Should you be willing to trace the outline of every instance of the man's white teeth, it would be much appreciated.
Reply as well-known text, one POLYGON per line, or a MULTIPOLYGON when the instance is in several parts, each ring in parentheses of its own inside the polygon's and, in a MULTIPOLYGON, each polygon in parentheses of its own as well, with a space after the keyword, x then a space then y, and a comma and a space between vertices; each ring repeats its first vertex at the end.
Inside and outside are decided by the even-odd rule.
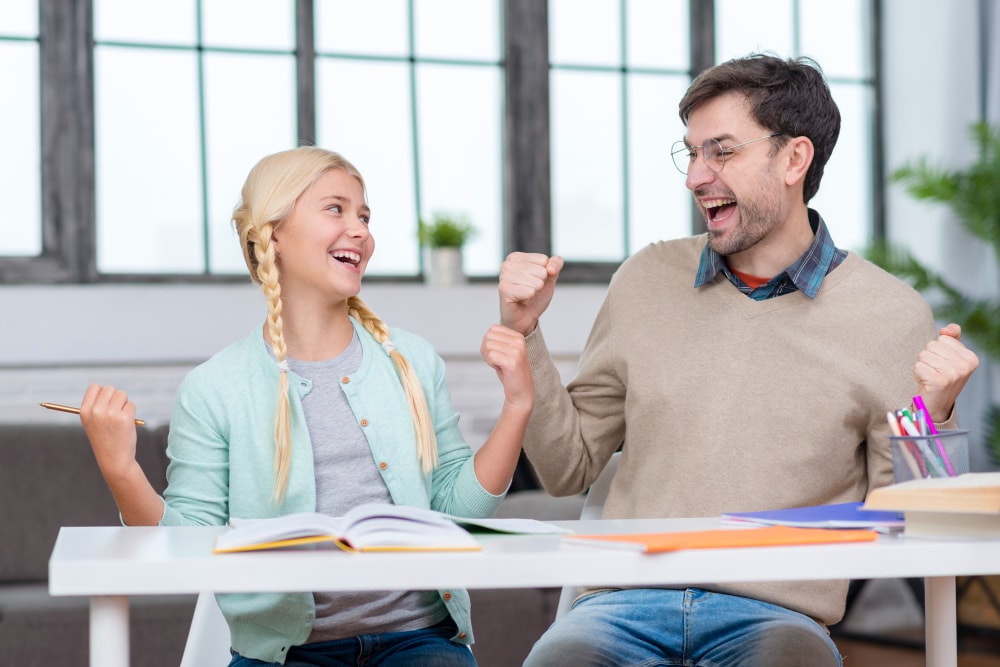
POLYGON ((709 209, 716 208, 722 206, 735 203, 735 199, 718 199, 716 200, 711 200, 703 202, 704 208, 709 209))

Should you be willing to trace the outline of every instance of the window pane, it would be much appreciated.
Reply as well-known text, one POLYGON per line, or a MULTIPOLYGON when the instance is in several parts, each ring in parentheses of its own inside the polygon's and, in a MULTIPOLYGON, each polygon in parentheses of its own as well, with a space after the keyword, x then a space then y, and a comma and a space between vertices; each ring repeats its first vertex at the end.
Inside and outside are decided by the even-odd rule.
POLYGON ((197 39, 196 31, 197 23, 195 0, 94 0, 94 36, 96 41, 117 41, 135 43, 162 43, 194 45, 197 39))
POLYGON ((294 6, 292 0, 201 0, 203 16, 203 43, 208 46, 259 49, 293 50, 295 45, 294 6))
POLYGON ((9 1, 0 4, 0 35, 4 36, 38 38, 38 5, 36 0, 20 0, 15 2, 9 1))
POLYGON ((870 89, 865 86, 832 84, 831 89, 842 115, 842 126, 838 142, 826 167, 819 192, 809 205, 819 211, 830 228, 831 235, 838 247, 859 251, 871 240, 873 227, 872 165, 873 155, 871 116, 872 101, 870 89))
POLYGON ((757 0, 751 3, 744 0, 716 0, 716 61, 721 62, 753 52, 771 52, 783 58, 794 55, 792 0, 757 0))
POLYGON ((417 219, 412 132, 409 65, 405 63, 366 62, 321 59, 317 63, 317 138, 319 145, 341 153, 359 169, 365 179, 368 198, 372 211, 371 230, 376 242, 376 251, 367 271, 370 275, 416 275, 419 271, 416 226, 417 219))
POLYGON ((628 0, 626 4, 627 10, 627 66, 632 67, 641 67, 675 69, 686 71, 689 67, 690 40, 688 0, 628 0))
POLYGON ((868 16, 870 0, 843 0, 833 3, 826 0, 801 0, 801 34, 802 52, 818 61, 827 76, 859 79, 869 77, 871 70, 870 37, 868 16))
POLYGON ((466 215, 478 232, 464 251, 465 270, 468 275, 497 275, 502 258, 502 230, 501 130, 502 124, 501 73, 499 68, 423 65, 417 69, 418 122, 420 127, 418 142, 420 158, 421 214, 428 219, 436 212, 466 215))
POLYGON ((203 268, 202 180, 199 153, 198 91, 196 55, 186 52, 98 47, 95 54, 95 127, 96 139, 97 265, 100 272, 201 272, 203 268))
POLYGON ((414 0, 415 30, 414 54, 419 58, 449 58, 497 61, 501 59, 499 0, 414 0))
POLYGON ((622 66, 621 45, 621 17, 620 0, 549 0, 549 17, 550 61, 555 64, 578 64, 612 66, 622 66))
POLYGON ((613 73, 554 71, 551 76, 551 112, 553 243, 555 253, 573 261, 620 261, 624 256, 622 161, 621 75, 613 73))
POLYGON ((41 254, 42 246, 40 177, 39 90, 38 44, 34 42, 0 42, 0 147, 0 201, 5 202, 0 212, 0 256, 35 256, 41 254))
POLYGON ((238 201, 243 182, 253 165, 265 155, 294 147, 296 143, 295 82, 295 62, 292 56, 210 54, 205 55, 205 121, 207 145, 207 198, 210 271, 214 273, 244 273, 246 269, 237 237, 231 223, 231 214, 238 201), (256 97, 253 104, 246 104, 246 91, 255 89, 267 90, 269 94, 256 97))
POLYGON ((676 170, 669 155, 670 145, 684 135, 684 127, 677 113, 678 104, 688 84, 688 78, 645 75, 630 75, 628 103, 629 135, 629 252, 633 253, 653 241, 683 237, 691 234, 691 196, 685 187, 684 176, 676 170))
POLYGON ((315 0, 315 32, 316 48, 319 53, 346 53, 395 56, 408 56, 410 52, 408 6, 407 0, 380 0, 376 2, 359 2, 355 0, 315 0), (365 29, 366 26, 377 26, 377 29, 365 29))

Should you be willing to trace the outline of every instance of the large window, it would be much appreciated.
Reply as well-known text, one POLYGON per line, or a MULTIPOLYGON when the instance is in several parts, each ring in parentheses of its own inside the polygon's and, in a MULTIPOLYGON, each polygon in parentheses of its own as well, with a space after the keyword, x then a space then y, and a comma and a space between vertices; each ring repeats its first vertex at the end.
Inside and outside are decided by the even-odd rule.
POLYGON ((436 213, 466 216, 479 230, 465 251, 465 270, 472 275, 496 275, 502 248, 502 205, 501 142, 503 99, 501 23, 499 0, 427 0, 383 2, 358 2, 351 0, 328 0, 316 3, 316 135, 319 144, 343 152, 365 175, 377 250, 368 269, 372 275, 415 275, 420 271, 421 260, 416 231, 418 218, 431 219, 436 213))
POLYGON ((0 236, 0 255, 27 257, 40 255, 42 250, 40 136, 38 8, 36 2, 7 2, 0 6, 0 122, 0 201, 5 202, 0 212, 3 232, 0 236))
POLYGON ((549 0, 550 22, 552 169, 552 230, 554 250, 568 260, 616 262, 654 240, 690 234, 690 198, 670 161, 667 148, 684 131, 675 109, 690 80, 687 0, 549 0))
POLYGON ((239 246, 229 222, 243 179, 255 161, 265 154, 295 146, 295 26, 293 0, 195 0, 163 2, 158 0, 94 0, 94 65, 97 268, 100 273, 221 273, 245 271, 239 246))
POLYGON ((819 193, 809 204, 823 215, 838 246, 858 251, 872 240, 876 222, 876 172, 875 112, 876 106, 874 52, 872 46, 873 4, 870 0, 760 0, 750 3, 740 0, 716 0, 717 59, 721 61, 752 51, 769 51, 784 56, 810 56, 820 64, 830 84, 832 94, 841 112, 842 126, 838 143, 825 170, 819 193))
POLYGON ((686 0, 549 0, 551 77, 552 189, 552 241, 555 251, 570 260, 617 262, 651 241, 680 237, 699 230, 700 221, 692 219, 691 198, 668 155, 669 146, 683 136, 684 129, 676 110, 695 69, 692 57, 703 52, 706 64, 756 52, 768 52, 784 57, 811 56, 823 67, 843 117, 840 141, 826 170, 819 195, 809 203, 823 214, 838 246, 858 250, 871 240, 876 214, 874 199, 874 125, 875 91, 871 45, 872 1, 856 0, 833 3, 822 0, 714 0, 714 44, 690 43, 689 36, 699 34, 686 0))
POLYGON ((565 280, 605 280, 622 259, 651 241, 682 236, 701 229, 682 179, 669 162, 668 148, 683 132, 676 105, 697 70, 752 49, 815 56, 827 73, 844 116, 844 129, 815 205, 829 221, 839 246, 857 248, 879 227, 878 152, 872 26, 878 0, 848 0, 833 7, 820 0, 407 0, 19 0, 0 9, 0 185, 6 206, 0 245, 0 278, 6 281, 75 282, 138 280, 243 280, 245 269, 229 219, 248 169, 264 154, 309 142, 343 152, 366 177, 378 250, 368 271, 377 279, 419 279, 423 263, 416 235, 417 221, 440 212, 466 215, 479 230, 466 251, 466 270, 474 277, 493 279, 506 252, 516 250, 562 253, 568 261, 565 280))

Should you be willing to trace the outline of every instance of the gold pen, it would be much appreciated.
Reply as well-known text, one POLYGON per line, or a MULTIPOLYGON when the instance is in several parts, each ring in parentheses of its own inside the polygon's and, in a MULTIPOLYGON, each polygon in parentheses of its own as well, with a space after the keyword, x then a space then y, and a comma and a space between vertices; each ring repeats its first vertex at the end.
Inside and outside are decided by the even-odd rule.
MULTIPOLYGON (((45 402, 39 404, 46 409, 76 414, 80 414, 80 408, 45 402)), ((142 426, 145 425, 145 421, 140 419, 134 419, 134 423, 138 426, 142 426)))

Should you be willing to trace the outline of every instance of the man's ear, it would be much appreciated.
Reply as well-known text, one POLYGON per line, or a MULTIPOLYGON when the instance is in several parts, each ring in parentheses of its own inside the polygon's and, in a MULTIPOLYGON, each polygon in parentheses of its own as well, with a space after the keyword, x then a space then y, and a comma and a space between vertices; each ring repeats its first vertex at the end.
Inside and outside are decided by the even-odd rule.
POLYGON ((814 147, 810 139, 804 136, 799 136, 790 140, 784 149, 787 155, 786 171, 785 176, 786 185, 792 186, 803 181, 814 157, 814 147))

